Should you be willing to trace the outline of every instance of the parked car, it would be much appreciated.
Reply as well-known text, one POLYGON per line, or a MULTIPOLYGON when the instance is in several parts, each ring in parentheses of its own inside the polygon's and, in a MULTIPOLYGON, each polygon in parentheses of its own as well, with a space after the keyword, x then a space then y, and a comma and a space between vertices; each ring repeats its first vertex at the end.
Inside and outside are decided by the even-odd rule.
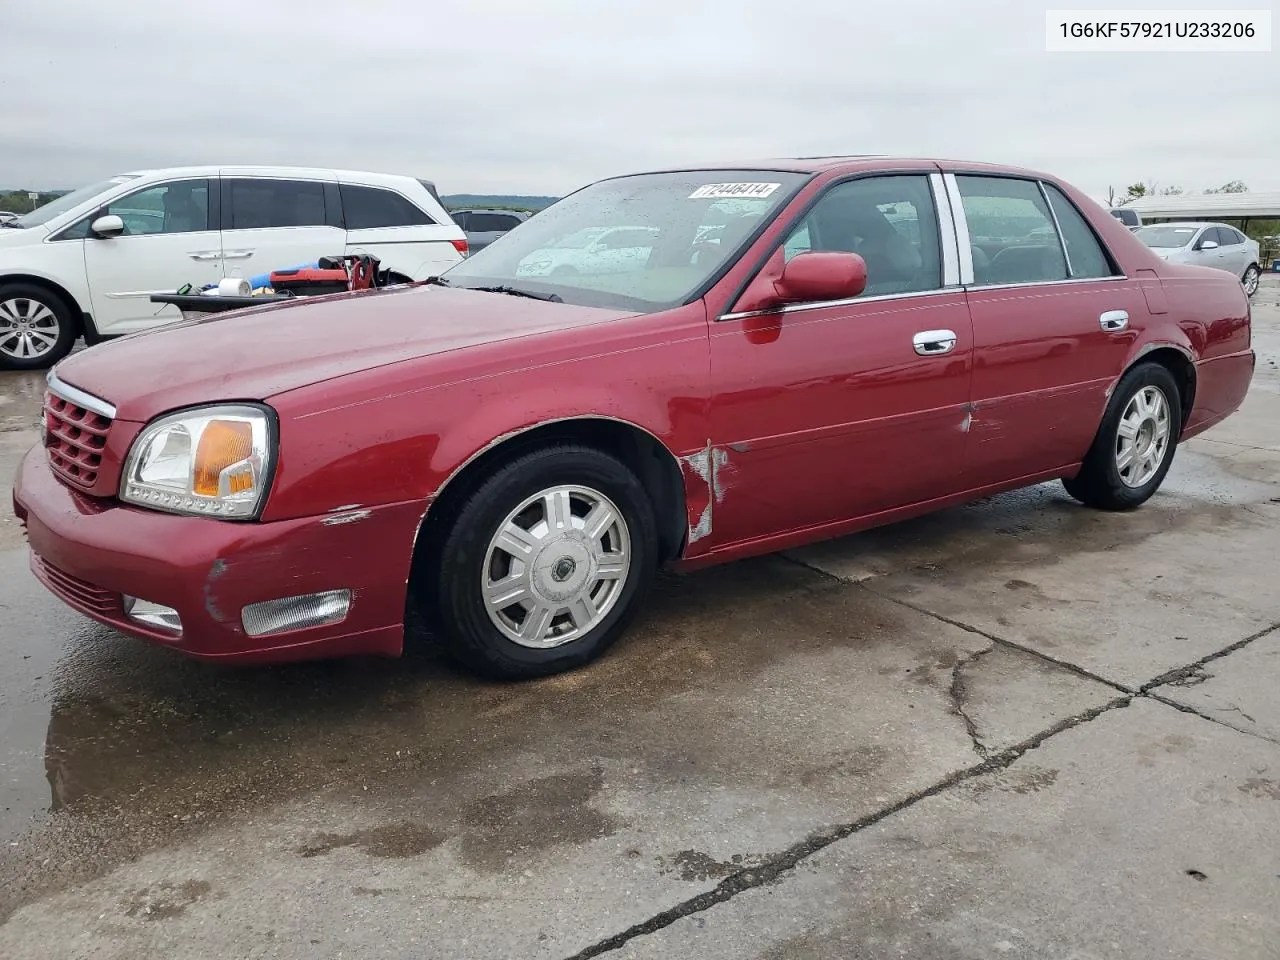
POLYGON ((465 232, 471 253, 480 250, 531 217, 530 212, 498 209, 464 209, 452 211, 451 215, 455 223, 465 232))
POLYGON ((1137 211, 1131 208, 1123 207, 1116 207, 1109 210, 1110 214, 1115 218, 1126 225, 1130 230, 1135 230, 1143 225, 1141 217, 1137 211))
POLYGON ((0 211, 0 223, 9 222, 15 220, 19 217, 19 214, 7 211, 0 211))
POLYGON ((1259 244, 1227 224, 1198 222, 1172 222, 1145 226, 1135 232, 1135 236, 1165 261, 1211 267, 1231 273, 1240 279, 1249 297, 1255 296, 1259 285, 1261 256, 1259 244))
POLYGON ((438 201, 433 183, 409 177, 360 172, 277 167, 187 167, 129 173, 78 189, 18 218, 0 230, 0 366, 21 369, 46 368, 67 354, 80 335, 89 343, 179 320, 179 308, 151 303, 153 293, 171 293, 187 282, 199 287, 226 277, 249 277, 335 255, 364 252, 379 257, 394 281, 421 280, 442 272, 467 254, 467 239, 438 201))
POLYGON ((632 621, 660 564, 686 569, 797 546, 1055 478, 1080 502, 1109 511, 1137 508, 1159 489, 1180 441, 1204 431, 1239 408, 1254 372, 1249 299, 1225 272, 1163 260, 1075 188, 1051 176, 999 165, 856 157, 661 171, 604 180, 574 193, 429 283, 255 307, 114 342, 64 358, 49 375, 44 442, 22 460, 13 494, 38 579, 74 608, 121 631, 203 659, 248 662, 399 652, 428 626, 456 659, 493 676, 517 678, 568 670, 598 657, 632 621), (518 266, 574 237, 642 226, 653 233, 646 261, 603 272, 523 277, 518 266), (967 217, 986 215, 987 256, 976 257, 967 217), (718 244, 696 241, 723 223, 718 244))
POLYGON ((516 273, 519 277, 566 276, 577 274, 615 273, 621 270, 643 270, 658 232, 657 228, 641 226, 621 226, 608 228, 590 227, 560 238, 554 246, 539 248, 517 264, 516 273))

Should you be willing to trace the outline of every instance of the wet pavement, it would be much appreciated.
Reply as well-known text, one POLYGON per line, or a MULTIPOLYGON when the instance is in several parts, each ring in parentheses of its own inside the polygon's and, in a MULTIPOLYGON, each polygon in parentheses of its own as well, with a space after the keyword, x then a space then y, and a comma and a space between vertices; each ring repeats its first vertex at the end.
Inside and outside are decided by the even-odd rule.
MULTIPOLYGON (((395 957, 1037 957, 1278 957, 1280 946, 1280 450, 1280 283, 1268 276, 1254 306, 1258 374, 1242 412, 1180 450, 1164 490, 1139 512, 1117 515, 1087 511, 1053 483, 827 544, 662 581, 642 620, 605 660, 575 674, 512 686, 476 681, 429 657, 231 669, 189 662, 87 622, 37 587, 6 497, 0 509, 0 604, 0 958, 395 957)), ((10 471, 34 439, 41 377, 0 373, 0 468, 10 471)))

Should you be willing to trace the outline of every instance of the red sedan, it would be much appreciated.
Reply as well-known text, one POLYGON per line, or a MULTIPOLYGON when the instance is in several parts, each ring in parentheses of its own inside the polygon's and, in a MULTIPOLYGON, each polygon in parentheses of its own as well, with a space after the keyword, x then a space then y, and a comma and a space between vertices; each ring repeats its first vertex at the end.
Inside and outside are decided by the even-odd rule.
POLYGON ((660 563, 691 567, 790 547, 1057 478, 1075 498, 1100 509, 1132 509, 1156 493, 1179 443, 1239 408, 1253 374, 1249 303, 1238 279, 1217 270, 1166 263, 1081 192, 1052 176, 1000 166, 908 159, 828 158, 661 171, 604 180, 568 196, 432 282, 258 307, 106 343, 62 361, 49 375, 44 442, 24 458, 13 493, 39 580, 71 606, 124 632, 211 660, 268 661, 369 653, 396 656, 424 624, 467 666, 504 678, 552 673, 591 661, 625 630, 660 563))

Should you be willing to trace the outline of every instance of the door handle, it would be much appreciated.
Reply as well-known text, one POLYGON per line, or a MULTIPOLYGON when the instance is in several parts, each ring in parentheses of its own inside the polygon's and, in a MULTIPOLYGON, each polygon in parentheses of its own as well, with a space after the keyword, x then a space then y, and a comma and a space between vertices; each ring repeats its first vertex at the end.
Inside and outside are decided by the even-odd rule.
POLYGON ((198 252, 193 252, 189 254, 190 258, 197 261, 207 261, 219 259, 223 256, 220 251, 200 251, 198 252))
POLYGON ((919 332, 913 336, 913 345, 916 353, 923 356, 943 355, 954 349, 957 339, 954 331, 942 329, 919 332))
POLYGON ((253 256, 255 251, 251 249, 249 250, 233 250, 225 251, 221 254, 224 259, 244 259, 253 256))
POLYGON ((1102 313, 1099 318, 1099 321, 1101 329, 1108 332, 1117 332, 1126 329, 1128 325, 1129 316, 1126 310, 1111 310, 1102 313))

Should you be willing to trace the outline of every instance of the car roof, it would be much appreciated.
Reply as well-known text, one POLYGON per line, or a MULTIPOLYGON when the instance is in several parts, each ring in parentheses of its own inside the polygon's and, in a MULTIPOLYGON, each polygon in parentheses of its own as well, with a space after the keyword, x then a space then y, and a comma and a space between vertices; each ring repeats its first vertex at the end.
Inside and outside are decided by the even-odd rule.
POLYGON ((773 158, 692 164, 641 171, 647 173, 692 172, 707 170, 773 171, 812 174, 832 172, 856 172, 868 170, 940 166, 947 169, 961 169, 992 173, 1005 173, 1053 179, 1050 175, 1016 166, 977 161, 970 161, 897 155, 869 155, 840 155, 773 158))
POLYGON ((210 165, 139 169, 125 172, 121 176, 140 177, 159 177, 182 176, 205 177, 224 175, 234 176, 239 175, 288 177, 293 176, 326 179, 336 178, 340 180, 408 180, 421 184, 421 179, 410 175, 328 168, 262 165, 241 165, 215 164, 210 165))

